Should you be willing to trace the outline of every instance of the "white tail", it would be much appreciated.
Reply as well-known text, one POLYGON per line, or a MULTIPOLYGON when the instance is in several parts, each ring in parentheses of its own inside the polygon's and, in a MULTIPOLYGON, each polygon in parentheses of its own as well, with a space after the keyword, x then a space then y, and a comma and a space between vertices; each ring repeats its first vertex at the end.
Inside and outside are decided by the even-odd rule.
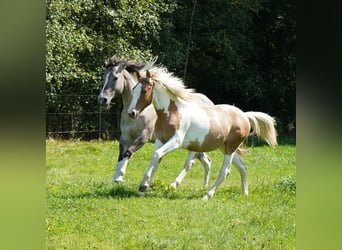
POLYGON ((277 146, 277 133, 275 127, 276 122, 275 122, 274 118, 265 113, 261 112, 255 112, 249 111, 251 112, 245 112, 245 113, 249 120, 252 129, 255 134, 262 139, 268 143, 271 147, 277 146))

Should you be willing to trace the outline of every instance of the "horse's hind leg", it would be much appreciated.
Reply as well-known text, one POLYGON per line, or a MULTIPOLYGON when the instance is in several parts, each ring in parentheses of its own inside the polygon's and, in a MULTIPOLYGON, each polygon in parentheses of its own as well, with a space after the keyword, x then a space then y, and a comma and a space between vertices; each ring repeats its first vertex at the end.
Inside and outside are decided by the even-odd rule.
POLYGON ((236 166, 239 172, 241 177, 242 193, 246 195, 248 195, 248 191, 247 174, 247 168, 245 164, 239 155, 237 153, 235 154, 234 155, 232 164, 236 166))
POLYGON ((187 173, 191 168, 194 163, 196 158, 197 158, 199 153, 195 152, 189 152, 188 156, 184 164, 183 170, 180 173, 175 180, 171 185, 172 187, 176 189, 180 184, 187 173))

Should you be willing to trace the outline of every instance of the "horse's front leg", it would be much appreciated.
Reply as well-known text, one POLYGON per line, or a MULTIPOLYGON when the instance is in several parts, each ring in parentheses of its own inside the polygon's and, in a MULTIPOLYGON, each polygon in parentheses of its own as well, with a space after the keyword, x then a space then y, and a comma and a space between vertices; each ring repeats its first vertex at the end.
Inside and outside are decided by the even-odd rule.
POLYGON ((125 174, 126 168, 128 163, 129 157, 125 157, 124 154, 126 151, 128 146, 127 145, 127 140, 122 137, 120 139, 119 150, 119 154, 118 161, 116 165, 114 175, 112 181, 112 183, 120 183, 124 181, 123 178, 125 174))
POLYGON ((155 143, 155 149, 153 153, 148 167, 140 184, 139 191, 140 194, 144 194, 146 192, 152 181, 152 179, 158 167, 159 163, 163 156, 172 151, 181 147, 181 141, 179 135, 175 135, 164 144, 162 144, 162 142, 157 139, 155 143))
POLYGON ((132 155, 138 150, 145 144, 149 141, 150 136, 149 135, 146 131, 142 131, 142 132, 127 149, 127 145, 126 140, 120 140, 120 150, 119 157, 117 165, 115 169, 115 172, 112 183, 116 182, 118 183, 123 182, 123 178, 125 174, 128 162, 132 155))
POLYGON ((200 160, 203 165, 205 170, 204 181, 204 187, 207 187, 209 183, 210 173, 211 164, 211 160, 207 154, 202 152, 189 152, 188 156, 185 162, 183 169, 172 184, 170 185, 175 189, 180 185, 182 181, 193 165, 195 161, 196 158, 200 160))
POLYGON ((205 171, 204 180, 204 187, 207 187, 209 184, 210 173, 211 165, 211 160, 207 153, 205 153, 201 152, 197 154, 197 158, 199 159, 204 167, 205 171))
POLYGON ((230 174, 232 162, 235 153, 234 151, 231 155, 225 154, 224 156, 224 160, 218 177, 214 184, 210 189, 207 194, 203 197, 203 200, 207 200, 213 196, 216 190, 225 178, 230 174))
POLYGON ((191 168, 194 163, 196 158, 197 158, 199 153, 195 152, 189 152, 188 156, 184 164, 183 170, 180 173, 176 178, 174 182, 170 186, 176 189, 180 184, 188 172, 191 168))

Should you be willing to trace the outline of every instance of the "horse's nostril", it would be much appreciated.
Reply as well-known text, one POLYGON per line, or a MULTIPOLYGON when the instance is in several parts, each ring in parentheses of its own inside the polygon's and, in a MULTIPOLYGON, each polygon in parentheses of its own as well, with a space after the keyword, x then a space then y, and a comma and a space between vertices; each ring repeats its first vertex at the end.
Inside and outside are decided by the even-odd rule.
POLYGON ((129 115, 131 118, 135 118, 137 113, 135 110, 132 110, 129 114, 129 115))
POLYGON ((99 97, 98 100, 99 103, 102 104, 106 104, 107 102, 107 98, 103 97, 99 97))

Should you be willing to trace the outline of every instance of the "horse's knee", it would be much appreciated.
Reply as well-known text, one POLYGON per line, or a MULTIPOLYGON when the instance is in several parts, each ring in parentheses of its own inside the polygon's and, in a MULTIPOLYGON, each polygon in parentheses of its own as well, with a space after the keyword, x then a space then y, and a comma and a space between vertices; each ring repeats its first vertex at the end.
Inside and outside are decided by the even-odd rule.
POLYGON ((130 158, 132 156, 133 152, 130 150, 128 149, 124 152, 123 156, 126 157, 130 158))
POLYGON ((157 151, 155 151, 152 156, 152 159, 157 160, 158 160, 158 163, 160 161, 162 157, 161 153, 160 153, 157 151))

